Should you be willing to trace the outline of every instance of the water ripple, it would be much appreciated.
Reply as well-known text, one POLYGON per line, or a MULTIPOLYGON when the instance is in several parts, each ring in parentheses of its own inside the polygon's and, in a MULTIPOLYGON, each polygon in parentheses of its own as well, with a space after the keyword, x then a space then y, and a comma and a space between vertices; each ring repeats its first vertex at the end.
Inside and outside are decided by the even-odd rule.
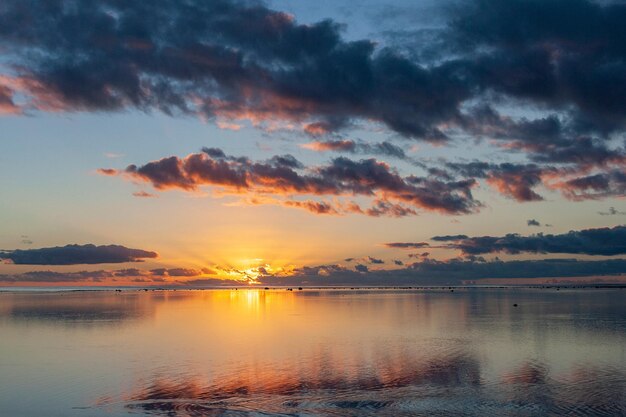
POLYGON ((365 416, 372 415, 393 416, 416 415, 479 415, 490 416, 587 415, 610 416, 626 414, 626 376, 624 372, 612 367, 580 367, 565 375, 554 377, 546 365, 536 361, 530 361, 502 375, 499 381, 481 381, 479 364, 467 358, 437 358, 438 363, 429 362, 405 369, 405 376, 389 380, 336 378, 331 371, 326 377, 300 380, 286 374, 272 374, 270 380, 234 383, 238 379, 203 385, 200 381, 188 382, 160 380, 152 382, 131 398, 127 405, 129 409, 153 415, 174 417, 237 416, 276 415, 365 416))

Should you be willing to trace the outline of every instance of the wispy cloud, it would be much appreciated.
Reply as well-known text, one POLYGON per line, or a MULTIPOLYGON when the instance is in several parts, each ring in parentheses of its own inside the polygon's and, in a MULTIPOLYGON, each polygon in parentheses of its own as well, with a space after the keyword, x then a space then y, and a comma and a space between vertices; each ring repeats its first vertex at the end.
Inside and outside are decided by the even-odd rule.
POLYGON ((605 216, 624 215, 626 215, 626 212, 620 211, 616 209, 613 207, 608 207, 610 208, 606 211, 599 211, 598 214, 605 216))
POLYGON ((133 196, 141 198, 150 198, 157 197, 157 195, 155 194, 149 193, 145 191, 136 191, 138 192, 133 192, 133 196))

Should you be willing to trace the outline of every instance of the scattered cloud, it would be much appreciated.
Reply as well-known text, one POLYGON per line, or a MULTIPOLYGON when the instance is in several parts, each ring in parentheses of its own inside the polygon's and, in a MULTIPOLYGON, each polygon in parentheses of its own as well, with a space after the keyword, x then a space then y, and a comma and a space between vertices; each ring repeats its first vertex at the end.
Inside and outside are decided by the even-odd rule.
POLYGON ((264 162, 255 162, 245 157, 228 156, 220 149, 206 148, 200 153, 191 154, 183 158, 173 156, 150 162, 142 166, 132 165, 123 170, 99 169, 101 175, 116 176, 150 184, 157 190, 178 189, 194 193, 202 186, 216 186, 235 194, 284 196, 284 205, 303 208, 317 214, 359 213, 375 216, 389 216, 398 217, 417 214, 417 209, 452 214, 467 214, 475 211, 482 205, 473 198, 471 190, 475 184, 475 180, 446 181, 431 177, 402 176, 388 164, 374 159, 362 159, 357 161, 342 157, 335 158, 327 165, 305 168, 302 163, 290 155, 275 156, 264 162), (364 209, 352 201, 344 201, 335 207, 326 202, 296 201, 293 196, 333 196, 337 197, 358 196, 373 199, 370 209, 364 209))
POLYGON ((431 170, 438 177, 453 180, 458 174, 464 178, 483 179, 494 189, 506 197, 522 202, 543 201, 544 197, 538 193, 537 188, 542 187, 552 190, 560 191, 565 198, 574 201, 593 200, 614 197, 620 197, 626 195, 626 175, 619 169, 612 168, 574 165, 564 166, 540 165, 533 163, 505 163, 497 164, 478 161, 466 163, 459 163, 449 162, 444 165, 449 169, 431 170), (592 171, 596 172, 590 176, 586 174, 592 171))
POLYGON ((598 214, 605 216, 622 215, 626 215, 626 212, 620 211, 614 208, 615 207, 610 207, 607 211, 603 212, 604 211, 599 211, 598 214))
POLYGON ((367 259, 369 263, 374 264, 384 264, 385 262, 384 260, 376 258, 369 256, 368 255, 367 259))

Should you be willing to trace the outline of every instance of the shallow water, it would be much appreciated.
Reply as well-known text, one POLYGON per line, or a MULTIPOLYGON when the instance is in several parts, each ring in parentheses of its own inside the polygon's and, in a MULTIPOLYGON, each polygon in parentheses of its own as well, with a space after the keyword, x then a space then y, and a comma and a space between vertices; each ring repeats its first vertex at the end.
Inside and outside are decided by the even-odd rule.
POLYGON ((482 289, 444 290, 315 290, 293 291, 277 290, 153 291, 33 293, 0 293, 0 416, 90 417, 139 415, 162 416, 335 415, 339 416, 466 415, 530 416, 539 415, 626 415, 626 289, 482 289))

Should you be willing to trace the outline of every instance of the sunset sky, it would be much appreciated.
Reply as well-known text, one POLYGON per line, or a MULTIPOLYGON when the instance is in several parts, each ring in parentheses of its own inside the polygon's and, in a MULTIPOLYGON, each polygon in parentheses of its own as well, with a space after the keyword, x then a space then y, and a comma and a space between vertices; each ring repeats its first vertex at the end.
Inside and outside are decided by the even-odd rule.
POLYGON ((3 0, 0 9, 0 286, 43 285, 244 285, 426 285, 546 279, 623 281, 626 262, 626 4, 616 1, 554 0, 395 0, 247 1, 211 0, 118 1, 3 0))

